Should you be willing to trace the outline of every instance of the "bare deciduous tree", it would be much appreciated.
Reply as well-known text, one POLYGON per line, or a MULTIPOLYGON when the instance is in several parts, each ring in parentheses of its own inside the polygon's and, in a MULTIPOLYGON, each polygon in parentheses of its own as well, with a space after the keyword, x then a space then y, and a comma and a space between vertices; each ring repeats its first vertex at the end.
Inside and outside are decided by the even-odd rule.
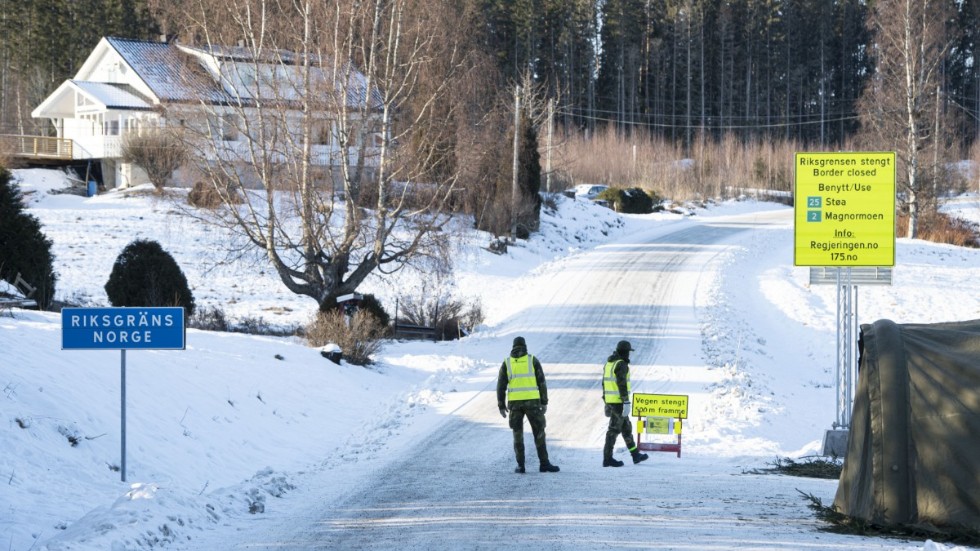
POLYGON ((150 180, 158 191, 169 184, 175 172, 183 166, 188 160, 188 150, 182 138, 170 129, 156 129, 133 133, 126 133, 122 143, 122 158, 125 162, 136 164, 145 171, 150 180))
POLYGON ((953 7, 949 0, 881 0, 873 5, 869 22, 875 33, 872 49, 877 69, 864 93, 859 106, 864 127, 869 132, 868 145, 881 150, 896 150, 899 196, 908 210, 909 220, 907 237, 917 237, 918 221, 922 206, 933 198, 929 174, 937 174, 927 165, 945 161, 937 153, 949 140, 942 134, 947 125, 940 121, 941 110, 937 108, 942 80, 943 62, 956 37, 947 28, 948 17, 953 7))
POLYGON ((441 248, 460 179, 444 144, 450 142, 459 103, 456 96, 471 65, 459 43, 466 36, 449 1, 405 0, 272 2, 264 0, 231 0, 221 5, 199 1, 187 35, 202 38, 203 48, 223 60, 217 70, 231 101, 201 102, 208 115, 206 124, 189 125, 202 179, 228 200, 220 218, 265 252, 284 284, 295 293, 313 297, 323 309, 335 303, 337 297, 354 291, 373 271, 388 273, 420 257, 446 258, 441 248))

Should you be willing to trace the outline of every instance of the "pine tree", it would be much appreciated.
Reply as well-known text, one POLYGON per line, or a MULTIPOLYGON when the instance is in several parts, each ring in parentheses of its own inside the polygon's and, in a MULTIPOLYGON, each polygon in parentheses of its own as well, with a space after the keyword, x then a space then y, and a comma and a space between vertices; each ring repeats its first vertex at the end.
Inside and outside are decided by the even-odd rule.
MULTIPOLYGON (((540 221, 540 209, 542 202, 539 192, 541 187, 541 169, 537 133, 533 123, 526 110, 522 110, 520 121, 520 140, 518 146, 519 153, 518 166, 518 203, 515 207, 517 211, 510 214, 517 219, 517 238, 527 239, 531 233, 538 230, 540 221)), ((509 201, 512 197, 512 179, 500 179, 510 182, 500 194, 509 201)), ((501 172, 512 175, 512 159, 508 159, 511 163, 502 168, 501 172)), ((512 143, 515 129, 511 128, 508 134, 508 143, 512 143)))
POLYGON ((537 128, 525 110, 522 114, 521 126, 522 134, 519 146, 520 153, 519 166, 519 185, 522 192, 531 208, 525 222, 531 231, 537 231, 539 225, 540 209, 542 202, 540 195, 541 185, 541 168, 537 128))
POLYGON ((53 300, 57 277, 53 270, 52 242, 42 233, 40 223, 35 217, 24 211, 21 194, 14 182, 11 174, 7 169, 0 167, 0 277, 37 302, 39 308, 44 309, 48 308, 53 300))
POLYGON ((641 83, 640 66, 641 46, 644 42, 644 3, 639 0, 608 0, 602 4, 602 19, 603 23, 601 33, 602 49, 596 86, 599 106, 618 121, 622 127, 637 122, 638 92, 641 83))

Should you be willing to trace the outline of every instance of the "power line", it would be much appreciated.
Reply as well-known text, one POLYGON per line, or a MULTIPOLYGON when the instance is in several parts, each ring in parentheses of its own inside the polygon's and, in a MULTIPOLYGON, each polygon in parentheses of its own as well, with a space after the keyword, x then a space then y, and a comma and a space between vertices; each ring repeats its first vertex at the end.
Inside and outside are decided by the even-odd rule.
MULTIPOLYGON (((810 125, 829 124, 840 122, 857 120, 861 117, 856 114, 831 118, 803 121, 771 123, 706 125, 701 123, 691 124, 664 123, 632 120, 624 120, 617 118, 596 116, 587 114, 589 111, 582 108, 562 108, 562 114, 574 116, 582 119, 594 121, 652 128, 675 129, 729 130, 780 128, 796 127, 810 125)), ((615 113, 617 112, 590 110, 594 113, 615 113)), ((715 116, 711 118, 727 119, 732 117, 715 116)), ((651 115, 641 115, 640 118, 649 117, 651 115)), ((679 116, 669 116, 674 119, 679 116)))

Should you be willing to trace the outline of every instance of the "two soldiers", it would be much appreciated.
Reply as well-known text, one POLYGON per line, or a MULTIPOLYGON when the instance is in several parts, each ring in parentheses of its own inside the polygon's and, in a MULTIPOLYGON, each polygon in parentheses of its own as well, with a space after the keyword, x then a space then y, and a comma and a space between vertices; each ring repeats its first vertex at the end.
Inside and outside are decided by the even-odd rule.
MULTIPOLYGON (((550 463, 545 440, 545 416, 548 401, 545 377, 539 360, 528 353, 525 339, 519 336, 514 339, 510 356, 504 360, 498 373, 497 390, 498 406, 501 416, 507 418, 509 409, 509 424, 513 432, 515 454, 517 462, 516 473, 525 473, 525 452, 523 432, 523 417, 527 417, 532 430, 540 466, 540 472, 559 472, 559 467, 550 463)), ((604 368, 603 383, 603 396, 606 416, 610 418, 603 455, 603 467, 621 467, 624 463, 613 458, 613 446, 621 433, 635 464, 647 459, 648 455, 638 451, 633 437, 628 408, 630 391, 629 352, 633 350, 628 341, 619 341, 614 353, 608 358, 604 368)))

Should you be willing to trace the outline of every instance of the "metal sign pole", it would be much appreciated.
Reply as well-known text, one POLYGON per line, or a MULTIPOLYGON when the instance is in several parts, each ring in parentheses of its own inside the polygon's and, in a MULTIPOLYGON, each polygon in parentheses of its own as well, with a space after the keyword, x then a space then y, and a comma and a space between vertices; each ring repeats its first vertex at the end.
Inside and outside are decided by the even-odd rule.
POLYGON ((851 267, 846 268, 845 287, 846 302, 845 323, 845 339, 844 343, 845 350, 843 370, 844 379, 843 380, 844 384, 842 389, 842 408, 841 412, 842 428, 849 429, 850 423, 851 395, 850 389, 851 383, 851 369, 853 354, 853 319, 852 315, 853 307, 853 294, 854 286, 852 286, 851 273, 851 267))
POLYGON ((89 308, 67 307, 61 310, 62 326, 62 350, 120 350, 120 379, 121 431, 120 438, 121 460, 120 465, 121 481, 126 482, 126 349, 183 350, 186 346, 185 312, 183 307, 133 307, 89 308))
POLYGON ((810 281, 811 285, 822 284, 837 284, 836 371, 836 417, 831 429, 825 433, 824 446, 824 455, 842 456, 846 453, 847 437, 853 417, 852 408, 856 391, 860 358, 858 340, 860 328, 859 319, 859 284, 892 284, 892 269, 880 267, 847 267, 846 272, 840 267, 810 267, 810 281))
POLYGON ((842 277, 840 268, 835 268, 836 276, 837 304, 836 315, 837 313, 836 366, 835 376, 836 382, 836 407, 835 411, 836 417, 832 426, 835 429, 842 427, 842 399, 841 395, 842 391, 842 348, 844 340, 842 322, 843 299, 842 292, 842 277))
POLYGON ((856 285, 852 285, 851 268, 837 268, 837 362, 836 368, 837 389, 837 416, 833 428, 838 429, 849 429, 852 394, 851 387, 853 383, 852 369, 854 353, 854 320, 853 303, 856 285))
POLYGON ((857 377, 857 348, 858 334, 860 330, 860 326, 858 322, 858 287, 856 284, 851 287, 853 295, 852 298, 852 313, 849 319, 851 326, 849 346, 850 356, 850 360, 848 366, 848 381, 846 398, 848 406, 846 418, 848 429, 852 421, 853 406, 857 377))
POLYGON ((121 465, 120 469, 121 473, 121 481, 126 482, 126 350, 122 348, 121 353, 121 465))

